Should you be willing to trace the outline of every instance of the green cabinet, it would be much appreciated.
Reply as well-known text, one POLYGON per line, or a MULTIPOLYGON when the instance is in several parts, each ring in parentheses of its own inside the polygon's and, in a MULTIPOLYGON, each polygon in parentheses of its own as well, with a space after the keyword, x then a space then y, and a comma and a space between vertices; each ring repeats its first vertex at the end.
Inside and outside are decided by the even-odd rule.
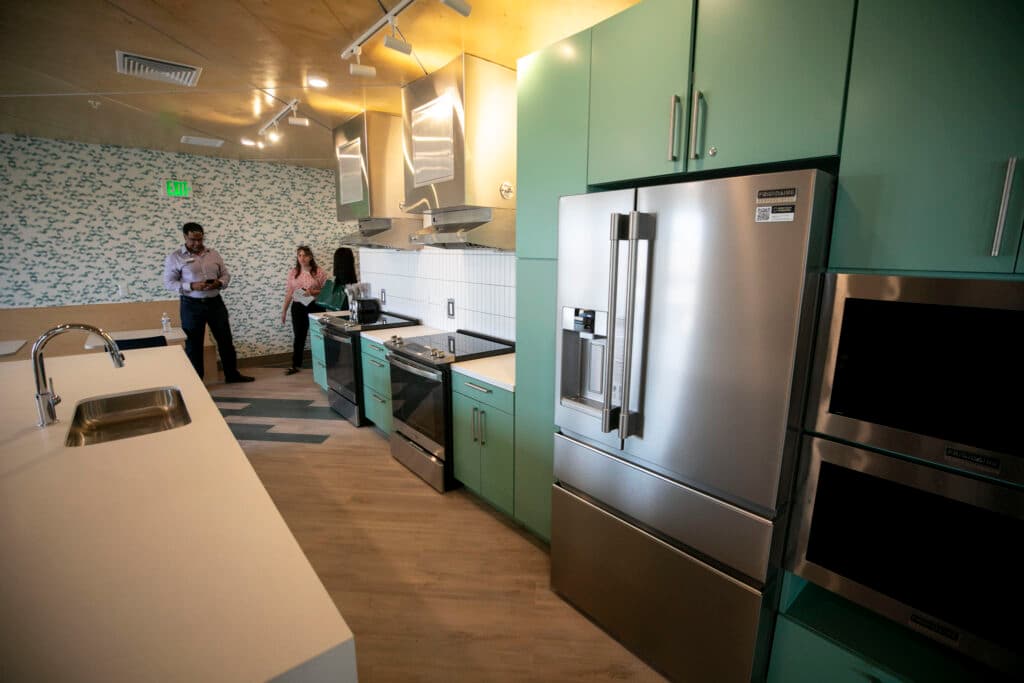
POLYGON ((551 508, 551 490, 553 479, 554 390, 556 315, 556 262, 552 260, 517 259, 517 285, 516 309, 517 331, 516 343, 515 444, 515 518, 545 540, 550 540, 551 508))
POLYGON ((1009 159, 1024 157, 1024 52, 1021 48, 1024 3, 1014 0, 995 0, 978 5, 952 0, 859 0, 853 48, 830 261, 832 269, 1024 273, 1018 257, 1024 211, 1024 167, 1007 185, 1009 159), (1002 232, 997 240, 997 225, 1005 196, 1006 208, 1002 232))
POLYGON ((453 467, 455 478, 507 515, 514 515, 514 448, 513 415, 497 406, 512 405, 512 393, 453 371, 452 409, 453 413, 453 467))
POLYGON ((310 322, 310 338, 313 376, 314 382, 326 392, 328 390, 327 379, 325 355, 325 343, 322 329, 319 323, 311 319, 310 322))
POLYGON ((691 0, 645 0, 593 27, 591 63, 588 182, 595 184, 675 173, 685 170, 685 138, 689 117, 688 99, 694 4, 691 0))
POLYGON ((687 160, 687 172, 834 155, 838 154, 855 0, 703 0, 698 3, 693 71, 693 93, 699 94, 694 140, 687 143, 696 153, 696 159, 687 160))
POLYGON ((591 37, 589 30, 559 42, 519 60, 517 66, 517 175, 518 197, 516 215, 516 253, 520 258, 555 258, 557 249, 558 200, 559 196, 586 193, 591 37))
POLYGON ((361 338, 361 363, 363 379, 363 394, 362 398, 366 417, 386 434, 391 434, 393 427, 393 420, 390 379, 390 367, 386 359, 385 350, 382 344, 361 338))
POLYGON ((901 679, 889 674, 828 638, 808 629, 781 615, 777 620, 767 681, 771 683, 820 683, 825 680, 834 683, 864 683, 869 680, 878 683, 895 683, 901 679))

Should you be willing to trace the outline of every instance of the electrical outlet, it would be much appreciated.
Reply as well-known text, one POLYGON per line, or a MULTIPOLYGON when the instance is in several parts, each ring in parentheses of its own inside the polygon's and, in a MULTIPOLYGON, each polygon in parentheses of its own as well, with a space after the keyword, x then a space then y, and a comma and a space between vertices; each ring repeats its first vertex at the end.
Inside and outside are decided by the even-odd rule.
POLYGON ((454 299, 447 299, 447 316, 450 320, 455 318, 455 303, 454 299))
POLYGON ((127 281, 120 281, 117 285, 118 296, 123 297, 128 296, 129 292, 129 285, 127 281))
POLYGON ((386 305, 387 300, 386 297, 386 290, 382 288, 381 290, 380 288, 380 300, 382 305, 386 305))

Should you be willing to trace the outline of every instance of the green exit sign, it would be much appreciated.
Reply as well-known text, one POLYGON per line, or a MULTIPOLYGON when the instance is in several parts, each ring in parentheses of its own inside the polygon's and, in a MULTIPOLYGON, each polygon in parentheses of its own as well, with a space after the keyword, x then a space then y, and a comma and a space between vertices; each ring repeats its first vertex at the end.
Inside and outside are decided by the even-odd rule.
POLYGON ((168 197, 175 197, 186 198, 190 197, 191 191, 191 187, 189 181, 181 180, 167 180, 165 184, 166 193, 168 197))

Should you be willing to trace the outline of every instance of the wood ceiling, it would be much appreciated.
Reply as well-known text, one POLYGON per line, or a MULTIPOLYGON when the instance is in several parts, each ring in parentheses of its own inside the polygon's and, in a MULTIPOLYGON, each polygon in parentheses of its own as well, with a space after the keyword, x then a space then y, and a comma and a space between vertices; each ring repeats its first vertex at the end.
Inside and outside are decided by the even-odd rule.
POLYGON ((377 67, 376 79, 353 78, 339 54, 399 0, 3 0, 0 4, 0 133, 328 168, 333 167, 331 129, 363 109, 400 113, 400 87, 468 52, 515 69, 516 59, 594 24, 638 0, 469 0, 473 12, 465 18, 435 0, 417 0, 397 16, 398 28, 414 49, 411 57, 383 47, 384 29, 364 44, 362 62, 377 67), (197 87, 188 88, 118 74, 115 67, 115 50, 203 68, 197 87), (257 131, 292 98, 299 99, 298 115, 311 119, 309 128, 281 125, 282 140, 261 150, 241 145, 241 138, 257 139, 257 131), (221 148, 196 147, 179 142, 183 135, 224 139, 221 148), (307 77, 324 77, 330 84, 322 90, 306 86, 307 77))

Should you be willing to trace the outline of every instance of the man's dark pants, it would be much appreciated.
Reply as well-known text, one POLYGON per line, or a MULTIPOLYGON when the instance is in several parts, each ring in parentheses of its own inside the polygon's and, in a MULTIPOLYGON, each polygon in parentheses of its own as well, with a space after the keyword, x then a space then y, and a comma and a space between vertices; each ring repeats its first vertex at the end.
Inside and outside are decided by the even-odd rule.
POLYGON ((217 345, 226 379, 238 375, 237 358, 229 325, 228 312, 221 296, 200 299, 181 296, 180 317, 182 328, 186 335, 185 351, 200 378, 204 375, 204 357, 205 328, 209 326, 217 345))

